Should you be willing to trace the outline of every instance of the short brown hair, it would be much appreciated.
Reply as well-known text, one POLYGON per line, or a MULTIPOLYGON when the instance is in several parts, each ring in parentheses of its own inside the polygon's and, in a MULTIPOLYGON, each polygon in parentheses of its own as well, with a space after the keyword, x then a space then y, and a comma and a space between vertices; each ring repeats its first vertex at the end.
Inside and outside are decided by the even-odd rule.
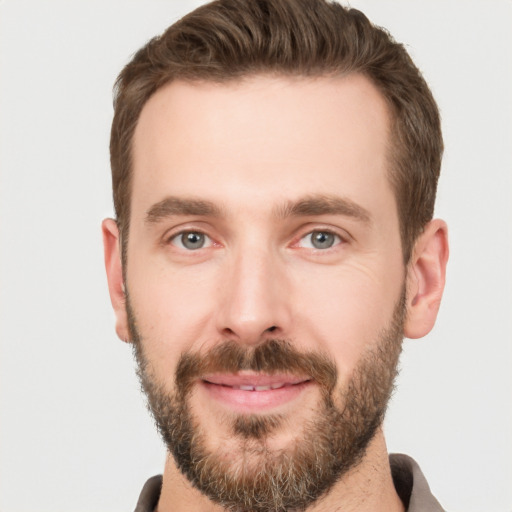
POLYGON ((354 73, 361 73, 375 85, 387 101, 391 111, 390 170, 389 177, 395 193, 399 218, 404 261, 408 262, 415 239, 432 218, 443 149, 439 112, 427 84, 402 45, 395 42, 388 32, 371 24, 363 13, 325 0, 217 0, 198 8, 171 26, 160 36, 154 38, 138 51, 121 72, 115 84, 114 114, 110 145, 114 206, 123 244, 123 261, 126 261, 126 243, 129 228, 132 166, 131 159, 132 139, 142 108, 155 91, 173 80, 224 82, 251 75, 267 73, 308 77, 354 73))

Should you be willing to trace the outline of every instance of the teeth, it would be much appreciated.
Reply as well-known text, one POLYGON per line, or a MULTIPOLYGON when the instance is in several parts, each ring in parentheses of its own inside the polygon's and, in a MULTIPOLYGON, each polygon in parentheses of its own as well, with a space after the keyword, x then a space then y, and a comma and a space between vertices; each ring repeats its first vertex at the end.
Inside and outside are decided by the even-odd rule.
POLYGON ((283 383, 277 383, 277 384, 261 386, 248 385, 232 386, 233 389, 236 389, 246 391, 265 391, 273 389, 278 389, 283 387, 286 385, 283 383))

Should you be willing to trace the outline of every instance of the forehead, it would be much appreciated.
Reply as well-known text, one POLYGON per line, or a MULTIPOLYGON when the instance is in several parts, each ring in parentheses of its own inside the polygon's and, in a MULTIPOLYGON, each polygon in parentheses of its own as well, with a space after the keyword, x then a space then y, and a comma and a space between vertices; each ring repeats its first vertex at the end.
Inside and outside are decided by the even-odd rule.
POLYGON ((254 76, 240 81, 224 83, 176 81, 162 88, 153 95, 142 110, 133 141, 132 211, 143 209, 169 195, 196 196, 223 203, 238 199, 241 207, 249 207, 252 200, 272 206, 274 200, 291 199, 313 193, 336 194, 375 203, 391 194, 387 173, 389 115, 386 101, 369 80, 359 74, 342 77, 300 78, 290 77, 254 76))

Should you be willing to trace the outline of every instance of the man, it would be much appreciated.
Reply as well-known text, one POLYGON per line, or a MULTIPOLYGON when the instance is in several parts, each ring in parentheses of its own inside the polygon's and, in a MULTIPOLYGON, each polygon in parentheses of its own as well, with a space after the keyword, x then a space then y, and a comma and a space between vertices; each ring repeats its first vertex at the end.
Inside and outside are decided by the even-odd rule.
POLYGON ((401 45, 355 10, 321 0, 221 0, 197 9, 142 48, 118 77, 111 142, 111 156, 116 219, 103 222, 106 266, 118 337, 133 344, 140 380, 168 452, 164 475, 147 481, 136 511, 335 511, 441 511, 415 461, 405 456, 388 456, 381 424, 393 386, 403 337, 423 337, 434 325, 444 285, 448 249, 446 224, 432 218, 442 152, 442 141, 438 111, 427 85, 401 45))

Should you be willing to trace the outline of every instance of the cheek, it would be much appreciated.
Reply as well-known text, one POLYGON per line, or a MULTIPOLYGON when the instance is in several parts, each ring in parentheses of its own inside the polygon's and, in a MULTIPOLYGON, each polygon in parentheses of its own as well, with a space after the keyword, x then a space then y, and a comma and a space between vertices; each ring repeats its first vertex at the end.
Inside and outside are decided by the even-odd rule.
POLYGON ((367 268, 353 267, 323 276, 317 275, 313 285, 302 286, 296 309, 297 326, 301 326, 298 333, 314 349, 324 351, 336 361, 341 378, 347 378, 358 363, 366 350, 370 349, 379 341, 382 331, 388 328, 392 319, 395 305, 400 296, 401 275, 382 277, 381 273, 371 272, 367 268))
POLYGON ((212 307, 216 293, 214 280, 209 278, 206 272, 173 272, 168 268, 155 266, 151 269, 146 265, 137 267, 135 257, 127 277, 131 305, 137 322, 137 328, 142 339, 145 351, 158 375, 169 375, 169 379, 174 378, 174 370, 180 357, 184 352, 197 351, 206 340, 207 325, 212 317, 212 307))

